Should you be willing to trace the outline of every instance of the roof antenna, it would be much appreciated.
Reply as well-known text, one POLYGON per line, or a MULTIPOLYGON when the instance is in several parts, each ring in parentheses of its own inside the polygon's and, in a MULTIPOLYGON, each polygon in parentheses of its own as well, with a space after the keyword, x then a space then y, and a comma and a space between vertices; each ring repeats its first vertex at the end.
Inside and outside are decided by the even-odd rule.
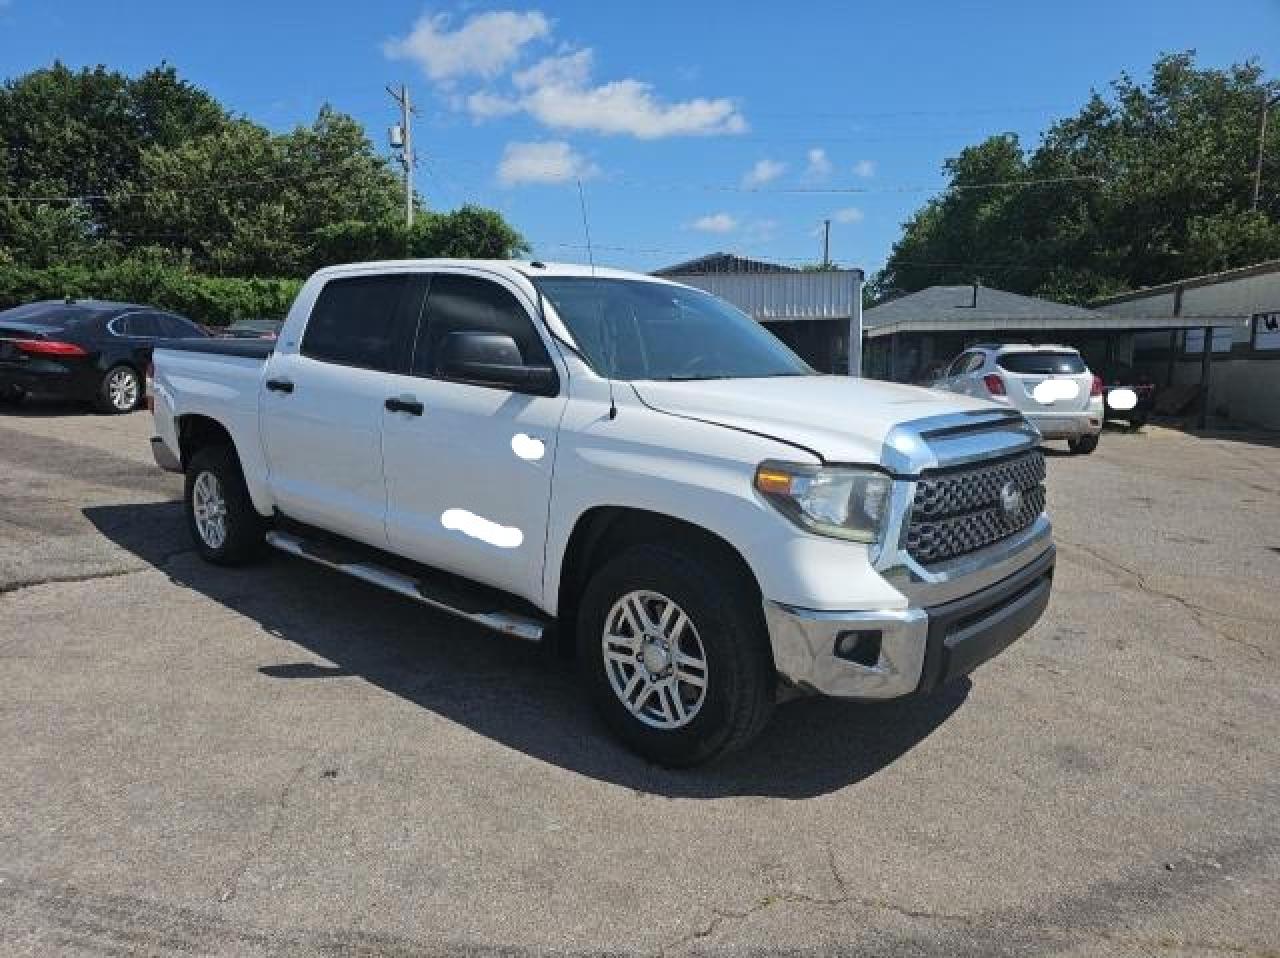
MULTIPOLYGON (((596 276, 594 257, 585 198, 585 193, 580 176, 575 178, 578 191, 585 238, 592 278, 596 276)), ((608 377, 609 401, 608 419, 613 420, 617 418, 618 413, 614 397, 614 388, 612 370, 610 368, 608 377)))
POLYGON ((593 278, 595 278, 595 269, 594 258, 584 191, 581 179, 577 176, 576 181, 580 202, 580 206, 589 261, 593 278))

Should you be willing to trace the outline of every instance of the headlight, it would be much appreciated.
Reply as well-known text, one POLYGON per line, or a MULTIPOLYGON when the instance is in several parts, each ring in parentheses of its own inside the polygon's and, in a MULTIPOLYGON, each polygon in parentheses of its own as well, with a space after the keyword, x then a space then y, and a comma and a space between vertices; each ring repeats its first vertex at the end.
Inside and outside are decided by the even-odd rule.
POLYGON ((755 477, 755 487, 786 516, 804 528, 820 534, 867 543, 877 542, 881 537, 893 481, 883 474, 869 470, 841 467, 821 467, 789 463, 767 462, 758 467, 755 477))

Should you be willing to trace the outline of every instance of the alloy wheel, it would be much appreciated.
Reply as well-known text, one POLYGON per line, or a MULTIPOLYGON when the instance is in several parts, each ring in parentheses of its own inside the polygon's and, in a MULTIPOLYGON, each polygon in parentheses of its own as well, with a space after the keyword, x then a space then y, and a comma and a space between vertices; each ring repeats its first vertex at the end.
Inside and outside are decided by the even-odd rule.
POLYGON ((139 388, 137 376, 130 370, 126 369, 117 369, 110 377, 107 384, 108 395, 113 408, 123 412, 133 409, 137 405, 139 388))
POLYGON ((654 728, 669 730, 685 726, 695 718, 705 702, 709 676, 706 652, 694 623, 674 601, 660 593, 638 590, 627 593, 615 602, 606 617, 601 646, 608 679, 616 696, 636 719, 654 728))
POLYGON ((192 489, 192 510, 197 530, 205 545, 214 550, 220 549, 226 541, 227 535, 226 519, 227 507, 220 480, 213 472, 204 471, 197 476, 192 489))

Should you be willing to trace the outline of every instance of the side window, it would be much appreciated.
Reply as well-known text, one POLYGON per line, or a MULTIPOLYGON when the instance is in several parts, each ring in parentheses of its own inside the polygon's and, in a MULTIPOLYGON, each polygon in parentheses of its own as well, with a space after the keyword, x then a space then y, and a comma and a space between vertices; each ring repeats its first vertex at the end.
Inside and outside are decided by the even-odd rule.
POLYGON ((962 373, 970 355, 968 352, 961 354, 953 360, 946 370, 944 375, 947 377, 954 377, 962 373))
POLYGON ((403 274, 343 278, 331 280, 321 290, 307 323, 300 349, 302 355, 318 360, 392 372, 402 366, 397 356, 398 321, 402 296, 408 278, 403 274))
POLYGON ((183 318, 169 314, 158 314, 163 336, 171 338, 204 338, 205 334, 200 328, 190 321, 183 318))
POLYGON ((546 349, 525 309, 509 291, 491 281, 458 274, 434 274, 431 278, 424 318, 419 330, 412 371, 416 376, 439 376, 440 345, 450 333, 467 331, 501 333, 514 338, 525 365, 551 365, 546 349))
POLYGON ((118 318, 114 323, 114 329, 118 335, 135 338, 153 338, 163 335, 157 319, 152 313, 131 313, 118 318))

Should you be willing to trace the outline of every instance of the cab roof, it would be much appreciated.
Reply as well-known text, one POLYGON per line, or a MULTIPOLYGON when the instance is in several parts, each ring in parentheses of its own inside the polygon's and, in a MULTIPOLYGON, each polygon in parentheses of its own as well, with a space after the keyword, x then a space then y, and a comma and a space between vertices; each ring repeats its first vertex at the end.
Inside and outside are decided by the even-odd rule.
POLYGON ((324 268, 316 272, 318 276, 340 275, 354 272, 399 271, 409 269, 472 268, 524 279, 577 277, 631 280, 670 285, 668 280, 646 274, 606 267, 532 260, 442 258, 422 258, 342 264, 324 268))

